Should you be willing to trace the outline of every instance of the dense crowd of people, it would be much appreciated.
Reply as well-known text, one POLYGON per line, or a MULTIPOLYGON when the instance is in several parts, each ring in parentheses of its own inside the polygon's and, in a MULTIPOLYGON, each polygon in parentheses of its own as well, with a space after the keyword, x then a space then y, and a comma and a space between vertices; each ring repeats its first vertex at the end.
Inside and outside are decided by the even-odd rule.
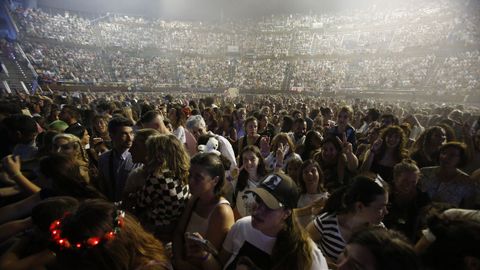
POLYGON ((8 95, 0 100, 1 123, 0 234, 1 247, 0 265, 1 269, 31 269, 42 267, 58 269, 239 269, 470 269, 480 258, 476 245, 480 239, 480 110, 474 107, 367 100, 312 99, 300 94, 289 96, 239 96, 235 98, 202 94, 179 95, 100 93, 52 93, 44 95, 8 95))
POLYGON ((464 104, 444 104, 330 95, 337 90, 426 91, 464 96, 477 95, 480 90, 479 14, 465 10, 470 2, 426 1, 408 1, 393 8, 384 5, 334 14, 297 14, 218 22, 169 21, 111 14, 91 18, 73 12, 17 9, 12 15, 22 31, 18 43, 0 42, 1 56, 29 60, 38 73, 39 82, 72 82, 77 84, 131 86, 157 91, 102 92, 88 91, 39 91, 35 93, 3 93, 0 98, 0 269, 112 269, 181 269, 331 269, 345 270, 358 269, 467 270, 480 269, 480 108, 464 104), (259 90, 291 90, 300 92, 276 91, 271 95, 261 95, 259 90), (308 91, 329 91, 329 95, 315 95, 308 91), (228 90, 211 94, 210 89, 228 90))
POLYGON ((413 90, 449 92, 452 88, 466 96, 479 90, 480 65, 479 50, 474 46, 480 42, 480 30, 477 23, 479 16, 474 12, 464 12, 469 3, 455 3, 451 1, 423 1, 419 3, 407 2, 401 6, 390 9, 377 7, 336 14, 307 15, 303 14, 279 15, 257 19, 215 22, 169 21, 157 19, 108 14, 96 19, 69 12, 33 10, 16 10, 14 14, 24 37, 20 42, 40 77, 49 82, 53 81, 96 84, 114 83, 151 89, 168 87, 226 89, 232 87, 242 89, 288 90, 293 87, 315 92, 346 89, 365 90, 413 90))

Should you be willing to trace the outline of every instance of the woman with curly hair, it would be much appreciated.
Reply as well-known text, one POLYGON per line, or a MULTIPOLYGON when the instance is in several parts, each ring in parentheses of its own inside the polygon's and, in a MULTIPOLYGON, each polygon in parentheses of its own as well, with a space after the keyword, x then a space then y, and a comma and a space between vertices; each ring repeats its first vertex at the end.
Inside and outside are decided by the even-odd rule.
POLYGON ((380 138, 375 141, 369 150, 367 150, 366 156, 361 168, 362 171, 370 171, 379 174, 383 179, 389 183, 393 182, 393 169, 396 164, 400 162, 408 156, 408 152, 405 147, 407 138, 402 129, 398 126, 390 126, 382 130, 380 138))
POLYGON ((50 232, 53 244, 52 250, 56 253, 56 261, 60 269, 85 270, 95 270, 146 269, 157 269, 161 270, 172 269, 162 243, 153 236, 145 231, 137 220, 129 214, 117 209, 114 204, 100 200, 87 200, 80 204, 77 210, 70 213, 66 213, 64 217, 54 221, 50 227, 50 232))
POLYGON ((146 162, 142 169, 143 173, 146 177, 145 184, 135 192, 136 202, 136 206, 135 211, 144 224, 147 229, 154 231, 157 236, 162 240, 171 241, 173 232, 187 201, 189 196, 188 176, 189 166, 189 156, 181 142, 173 134, 167 135, 153 135, 148 138, 146 142, 147 153, 146 162))

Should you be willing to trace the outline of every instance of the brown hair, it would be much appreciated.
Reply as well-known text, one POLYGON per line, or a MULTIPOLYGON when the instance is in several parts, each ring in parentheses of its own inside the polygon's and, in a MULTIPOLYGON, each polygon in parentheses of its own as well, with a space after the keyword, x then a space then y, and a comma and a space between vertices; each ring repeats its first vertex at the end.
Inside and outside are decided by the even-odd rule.
POLYGON ((147 160, 145 167, 147 174, 157 173, 164 169, 168 169, 184 184, 188 184, 188 176, 190 165, 189 159, 190 158, 183 144, 173 135, 169 134, 170 135, 154 135, 149 137, 146 142, 147 152, 147 160))
MULTIPOLYGON (((145 266, 153 261, 159 265, 158 269, 168 269, 169 263, 162 243, 153 236, 145 231, 137 220, 127 212, 123 220, 123 224, 112 240, 105 240, 93 247, 85 247, 79 250, 71 249, 56 249, 57 261, 61 269, 104 269, 109 270, 132 269, 136 269, 141 266, 145 266)), ((86 200, 80 205, 76 211, 68 215, 61 220, 61 229, 62 237, 67 239, 71 242, 79 242, 87 239, 91 237, 101 237, 106 233, 114 230, 114 223, 117 209, 113 204, 102 200, 86 200)))

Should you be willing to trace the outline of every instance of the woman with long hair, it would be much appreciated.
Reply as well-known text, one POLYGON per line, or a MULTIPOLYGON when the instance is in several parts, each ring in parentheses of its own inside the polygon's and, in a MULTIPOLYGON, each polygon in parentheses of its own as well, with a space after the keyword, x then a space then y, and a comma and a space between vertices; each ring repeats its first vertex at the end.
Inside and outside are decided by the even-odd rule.
POLYGON ((243 265, 245 260, 249 260, 254 269, 328 269, 326 261, 323 255, 301 227, 293 216, 293 211, 298 200, 298 189, 294 182, 286 175, 282 173, 277 173, 268 176, 257 188, 251 190, 254 201, 253 214, 240 219, 233 225, 227 236, 218 257, 212 256, 208 251, 202 250, 197 252, 205 257, 202 265, 204 269, 236 269, 239 264, 243 265))
POLYGON ((300 189, 300 196, 297 205, 297 209, 295 209, 295 214, 298 219, 300 224, 304 227, 309 224, 318 213, 317 211, 322 208, 329 195, 324 186, 324 177, 320 165, 315 161, 311 159, 307 159, 301 166, 300 180, 298 181, 300 189))
POLYGON ((300 156, 303 160, 307 160, 313 158, 316 152, 320 150, 323 138, 321 134, 317 131, 311 130, 306 133, 305 140, 304 144, 299 147, 297 147, 296 151, 300 156))
POLYGON ((176 106, 171 107, 168 112, 168 117, 170 120, 173 128, 173 132, 172 132, 184 145, 186 142, 185 126, 186 120, 186 116, 182 109, 179 105, 174 105, 176 106))
POLYGON ((346 141, 345 137, 341 141, 338 137, 330 136, 322 140, 321 148, 321 152, 317 154, 314 158, 320 165, 324 173, 325 179, 324 183, 327 190, 331 192, 347 184, 350 177, 355 174, 358 166, 358 160, 353 153, 352 145, 346 141))
POLYGON ((146 177, 144 185, 135 192, 136 202, 136 206, 135 211, 144 224, 144 227, 154 232, 161 240, 172 241, 172 234, 184 208, 189 196, 188 173, 190 165, 189 156, 181 142, 174 135, 170 134, 168 135, 153 135, 148 138, 146 142, 147 155, 146 156, 146 162, 142 169, 143 173, 146 177))
POLYGON ((295 147, 293 142, 290 136, 286 133, 283 132, 276 135, 272 141, 270 148, 270 152, 265 159, 266 167, 268 171, 273 171, 281 169, 285 170, 288 163, 291 159, 301 159, 299 155, 295 153, 295 147))
POLYGON ((199 153, 192 158, 190 167, 189 182, 191 197, 183 212, 175 232, 173 246, 174 266, 179 269, 196 269, 200 268, 209 269, 208 267, 204 268, 204 264, 208 258, 198 252, 202 250, 197 241, 192 241, 190 237, 206 239, 215 249, 219 250, 227 234, 234 222, 234 215, 229 203, 223 196, 223 192, 225 183, 225 170, 229 168, 218 153, 199 153))
POLYGON ((91 146, 90 141, 90 135, 86 127, 79 125, 73 125, 66 129, 65 133, 74 135, 80 139, 81 143, 81 144, 86 151, 89 160, 92 165, 98 166, 98 155, 91 146))
POLYGON ((361 166, 361 171, 370 171, 379 174, 383 179, 389 183, 393 182, 393 169, 396 164, 400 162, 408 156, 408 152, 405 147, 407 138, 402 129, 398 126, 390 126, 384 129, 383 129, 379 139, 371 146, 370 150, 367 150, 366 158, 361 166))
POLYGON ((231 146, 236 146, 237 138, 237 132, 234 126, 234 123, 232 115, 228 114, 224 114, 221 118, 222 120, 221 124, 215 133, 224 137, 233 145, 231 146))
POLYGON ((371 225, 376 226, 381 225, 383 218, 388 212, 387 208, 388 200, 388 189, 386 183, 378 179, 374 180, 363 176, 360 176, 355 178, 351 184, 333 193, 327 201, 320 215, 316 217, 314 221, 307 226, 307 230, 312 238, 319 246, 325 256, 327 256, 331 263, 337 263, 339 255, 343 252, 344 248, 354 232, 361 228, 371 225))
POLYGON ((442 145, 447 142, 447 138, 446 133, 444 129, 438 126, 433 126, 422 132, 417 140, 414 144, 412 148, 411 154, 411 158, 416 162, 419 168, 438 165, 438 160, 439 150, 442 145))
POLYGON ((203 119, 204 119, 207 126, 208 130, 214 132, 217 128, 218 127, 218 123, 216 119, 216 114, 212 107, 208 107, 203 110, 201 116, 202 114, 203 119))
POLYGON ((76 136, 72 134, 62 133, 53 137, 53 151, 61 153, 72 156, 77 162, 81 168, 81 172, 85 179, 89 182, 91 180, 95 181, 95 179, 98 175, 98 168, 92 163, 91 165, 87 152, 83 146, 81 140, 76 136))
POLYGON ((345 136, 348 142, 352 144, 354 151, 357 147, 356 136, 356 132, 349 122, 353 120, 353 113, 354 115, 353 109, 349 106, 344 106, 340 108, 337 117, 337 121, 336 125, 326 132, 335 137, 342 138, 342 136, 345 136))
POLYGON ((87 200, 80 204, 77 210, 70 213, 66 213, 63 218, 54 221, 50 227, 50 232, 53 244, 52 250, 56 253, 56 261, 60 269, 71 269, 75 270, 92 269, 112 270, 129 269, 172 269, 162 243, 152 235, 146 232, 135 218, 129 214, 116 208, 114 204, 100 200, 87 200))
POLYGON ((244 204, 243 199, 244 194, 247 189, 251 189, 257 187, 263 179, 266 174, 265 162, 259 150, 256 146, 250 145, 245 147, 244 147, 239 156, 240 157, 239 161, 240 171, 237 180, 233 182, 234 191, 233 200, 235 202, 234 209, 235 218, 237 219, 251 214, 251 209, 244 204))
POLYGON ((258 147, 260 147, 260 145, 261 135, 257 133, 258 129, 258 120, 254 117, 249 117, 245 120, 244 124, 245 136, 239 138, 238 141, 238 151, 240 152, 245 147, 249 145, 254 145, 258 147))
POLYGON ((93 148, 95 145, 99 143, 104 142, 107 146, 109 149, 111 146, 111 139, 109 135, 108 128, 108 122, 109 122, 107 117, 102 115, 95 115, 92 120, 92 133, 90 145, 91 144, 93 148))

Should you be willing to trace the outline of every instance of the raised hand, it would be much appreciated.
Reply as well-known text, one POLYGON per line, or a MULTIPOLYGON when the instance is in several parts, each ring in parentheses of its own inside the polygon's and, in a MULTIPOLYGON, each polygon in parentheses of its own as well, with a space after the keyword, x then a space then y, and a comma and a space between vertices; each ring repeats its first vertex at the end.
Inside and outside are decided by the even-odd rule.
POLYGON ((381 146, 383 142, 384 141, 380 138, 378 138, 372 145, 370 150, 375 153, 377 153, 380 149, 381 146))
POLYGON ((276 167, 282 167, 284 162, 284 158, 286 153, 285 154, 286 147, 283 143, 279 143, 279 145, 276 151, 276 167))
POLYGON ((260 140, 260 147, 261 153, 269 153, 270 149, 270 138, 267 136, 263 136, 260 140))
POLYGON ((21 165, 20 156, 7 155, 3 160, 3 166, 7 173, 11 176, 13 176, 21 173, 21 165))
POLYGON ((336 137, 337 140, 340 145, 341 145, 343 153, 347 154, 351 154, 353 151, 353 147, 351 143, 349 142, 348 142, 347 138, 346 133, 342 133, 342 139, 341 139, 338 137, 336 137))

